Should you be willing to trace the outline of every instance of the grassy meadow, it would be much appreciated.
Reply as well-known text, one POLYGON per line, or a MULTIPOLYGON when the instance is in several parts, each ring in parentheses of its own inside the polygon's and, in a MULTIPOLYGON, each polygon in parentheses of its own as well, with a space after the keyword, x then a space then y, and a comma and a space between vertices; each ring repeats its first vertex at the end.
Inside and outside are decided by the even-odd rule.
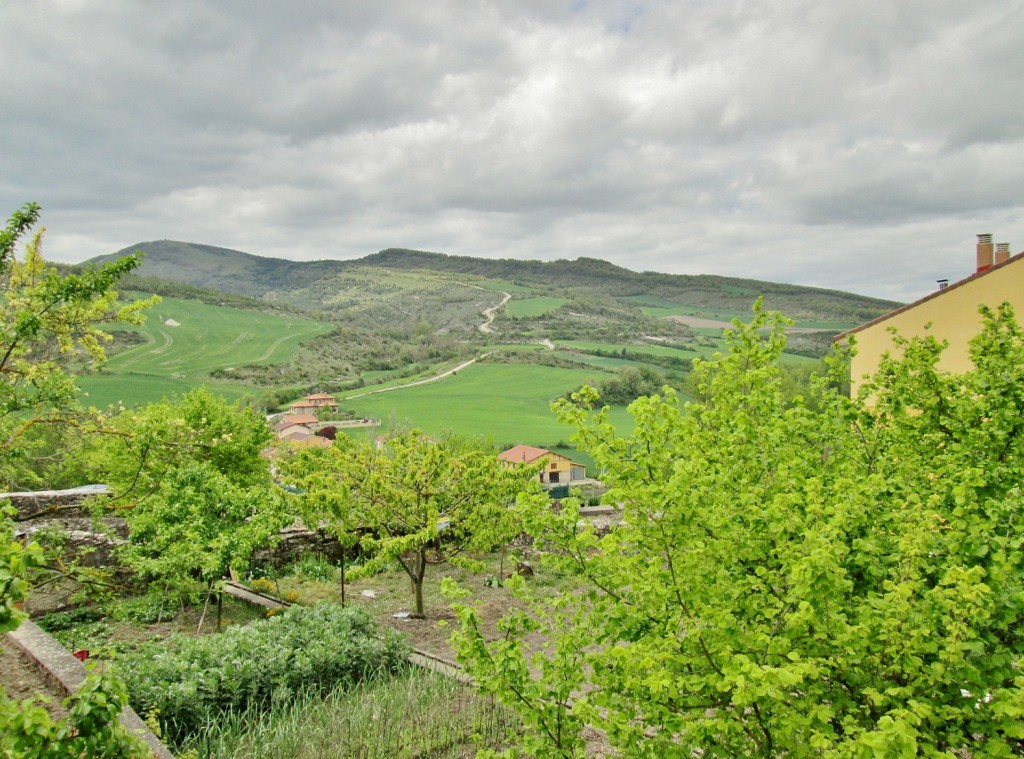
MULTIPOLYGON (((499 445, 522 443, 548 447, 559 441, 567 441, 573 429, 559 423, 550 409, 550 402, 565 392, 599 375, 593 371, 523 364, 501 364, 477 363, 442 381, 339 401, 343 408, 354 410, 359 415, 381 419, 385 426, 415 426, 428 434, 437 435, 450 431, 464 436, 489 438, 499 445)), ((631 418, 624 408, 614 408, 611 415, 612 421, 624 434, 632 429, 631 418)))
POLYGON ((112 329, 138 332, 146 341, 110 357, 100 373, 81 378, 80 384, 89 404, 102 408, 120 401, 127 405, 136 405, 161 399, 173 393, 181 393, 205 383, 217 392, 234 399, 254 392, 243 385, 211 381, 209 374, 215 370, 247 365, 273 365, 287 362, 301 343, 331 330, 330 325, 308 319, 210 305, 195 301, 166 298, 149 311, 144 325, 117 325, 112 329))

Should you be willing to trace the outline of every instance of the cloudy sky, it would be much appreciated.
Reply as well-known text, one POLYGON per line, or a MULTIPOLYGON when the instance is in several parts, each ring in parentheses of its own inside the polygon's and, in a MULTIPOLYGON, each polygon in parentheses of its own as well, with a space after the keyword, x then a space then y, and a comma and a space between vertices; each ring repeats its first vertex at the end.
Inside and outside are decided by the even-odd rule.
POLYGON ((424 2, 219 0, 33 0, 0 6, 0 212, 5 216, 29 199, 43 204, 48 258, 74 262, 150 239, 179 239, 291 259, 354 258, 391 246, 477 256, 551 259, 596 256, 632 269, 743 276, 835 288, 904 300, 926 294, 940 277, 957 279, 973 271, 975 234, 986 231, 1024 251, 1024 46, 1024 5, 1018 0, 857 0, 853 2, 692 0, 477 0, 424 2))

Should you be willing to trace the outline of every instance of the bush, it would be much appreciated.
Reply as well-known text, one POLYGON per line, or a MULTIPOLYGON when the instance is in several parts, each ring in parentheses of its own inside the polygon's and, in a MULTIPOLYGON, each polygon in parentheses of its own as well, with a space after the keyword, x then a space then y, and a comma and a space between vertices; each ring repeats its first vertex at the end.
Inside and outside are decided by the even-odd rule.
POLYGON ((290 701, 299 693, 325 693, 340 684, 351 684, 383 672, 392 672, 404 666, 410 649, 398 632, 378 629, 364 610, 322 604, 312 607, 295 607, 265 620, 230 628, 218 635, 194 639, 181 634, 161 643, 149 643, 121 659, 119 670, 127 683, 133 706, 140 714, 158 713, 163 733, 173 743, 179 743, 204 725, 229 713, 240 713, 290 701))
MULTIPOLYGON (((151 593, 143 596, 118 600, 107 605, 106 611, 114 621, 148 625, 159 621, 164 611, 165 601, 158 593, 151 593)), ((170 610, 172 617, 175 609, 172 605, 170 610)))
POLYGON ((283 574, 293 576, 310 581, 327 583, 335 580, 337 570, 323 554, 316 554, 306 553, 301 556, 299 560, 293 563, 286 568, 283 574))
POLYGON ((69 610, 48 614, 36 620, 39 627, 51 634, 68 630, 102 620, 104 616, 103 610, 95 606, 84 606, 69 610))

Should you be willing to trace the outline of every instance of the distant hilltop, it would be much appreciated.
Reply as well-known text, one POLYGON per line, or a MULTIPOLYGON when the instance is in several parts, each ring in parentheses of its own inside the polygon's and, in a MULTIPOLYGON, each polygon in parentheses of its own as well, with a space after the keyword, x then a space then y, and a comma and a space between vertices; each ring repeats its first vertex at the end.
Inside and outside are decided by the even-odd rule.
POLYGON ((603 260, 589 258, 549 261, 479 258, 397 248, 387 249, 356 259, 299 262, 258 256, 235 250, 196 243, 162 240, 139 243, 90 261, 99 262, 113 260, 140 250, 147 254, 137 274, 256 298, 315 304, 333 290, 331 282, 353 272, 419 270, 441 275, 477 278, 515 284, 542 293, 582 288, 617 298, 650 296, 700 308, 714 307, 745 312, 756 297, 764 296, 766 306, 798 318, 857 322, 869 320, 900 305, 896 302, 835 290, 714 275, 688 275, 632 271, 603 260))

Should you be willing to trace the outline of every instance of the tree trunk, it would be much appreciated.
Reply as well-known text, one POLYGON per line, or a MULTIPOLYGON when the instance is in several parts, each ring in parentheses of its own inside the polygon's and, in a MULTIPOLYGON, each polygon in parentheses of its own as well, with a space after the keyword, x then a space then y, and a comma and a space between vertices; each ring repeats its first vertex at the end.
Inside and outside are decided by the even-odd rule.
POLYGON ((421 619, 425 617, 423 594, 423 587, 426 565, 427 565, 425 549, 420 549, 416 555, 416 565, 415 574, 412 578, 415 601, 415 617, 421 619))
POLYGON ((346 604, 345 587, 346 571, 346 558, 345 549, 343 546, 340 561, 340 572, 341 594, 341 605, 343 609, 346 604))
POLYGON ((413 580, 413 587, 415 598, 415 612, 414 616, 421 619, 425 618, 423 594, 423 580, 422 577, 418 580, 413 580))
POLYGON ((223 591, 218 588, 217 595, 217 633, 221 632, 222 626, 223 591))

